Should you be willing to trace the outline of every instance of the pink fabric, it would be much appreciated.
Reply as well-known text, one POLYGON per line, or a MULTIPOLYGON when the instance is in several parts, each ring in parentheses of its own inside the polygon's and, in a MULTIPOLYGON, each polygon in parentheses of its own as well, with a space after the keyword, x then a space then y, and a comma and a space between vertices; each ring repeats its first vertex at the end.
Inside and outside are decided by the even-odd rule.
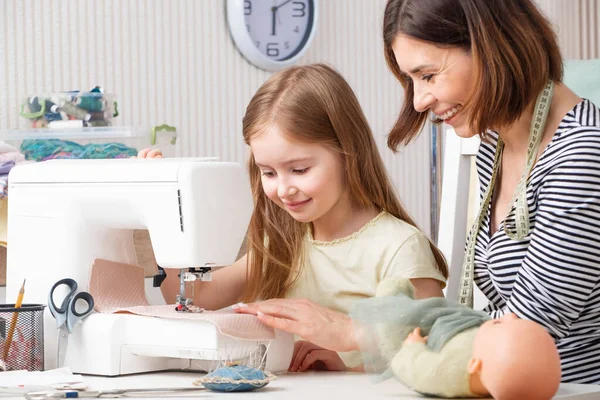
POLYGON ((275 339, 274 330, 261 323, 254 315, 242 314, 238 314, 228 309, 213 311, 205 311, 201 313, 183 313, 175 311, 175 305, 158 305, 154 306, 142 306, 122 308, 115 311, 117 313, 125 312, 139 315, 171 319, 198 320, 211 322, 216 325, 223 334, 237 338, 257 340, 270 340, 275 339))
POLYGON ((255 316, 235 313, 229 309, 214 311, 205 311, 201 313, 182 313, 175 311, 175 305, 150 305, 145 297, 144 278, 144 269, 140 266, 116 262, 97 258, 93 262, 89 285, 89 291, 94 298, 96 312, 108 313, 128 313, 145 316, 169 319, 177 319, 207 321, 216 325, 222 334, 238 338, 257 340, 271 340, 275 338, 274 330, 261 323, 255 316))
POLYGON ((140 266, 122 263, 97 258, 93 261, 89 283, 89 291, 94 298, 94 308, 97 312, 112 313, 125 307, 142 306, 148 306, 149 304, 146 298, 144 283, 145 276, 144 269, 140 266))

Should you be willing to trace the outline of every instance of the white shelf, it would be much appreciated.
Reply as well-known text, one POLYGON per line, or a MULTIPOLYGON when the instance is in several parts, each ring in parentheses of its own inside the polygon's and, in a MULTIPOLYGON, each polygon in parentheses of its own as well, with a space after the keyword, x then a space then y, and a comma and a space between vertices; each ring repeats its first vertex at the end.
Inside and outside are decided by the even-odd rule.
POLYGON ((101 139, 138 138, 150 134, 143 130, 144 129, 128 126, 113 126, 109 127, 93 127, 62 129, 43 128, 37 129, 11 129, 0 131, 0 140, 11 141, 33 139, 67 139, 71 140, 84 139, 101 139))

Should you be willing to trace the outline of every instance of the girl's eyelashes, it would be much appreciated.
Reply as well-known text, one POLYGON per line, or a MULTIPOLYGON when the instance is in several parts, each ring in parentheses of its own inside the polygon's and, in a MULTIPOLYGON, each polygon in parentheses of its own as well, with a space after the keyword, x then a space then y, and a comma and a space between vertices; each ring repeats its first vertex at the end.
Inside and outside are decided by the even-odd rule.
MULTIPOLYGON (((293 169, 291 171, 292 174, 299 175, 305 174, 309 169, 309 167, 305 168, 301 168, 293 169)), ((261 175, 269 178, 274 177, 276 176, 276 172, 272 171, 261 171, 261 175)))
POLYGON ((424 75, 423 75, 422 79, 428 82, 432 79, 434 75, 432 74, 426 74, 424 75))

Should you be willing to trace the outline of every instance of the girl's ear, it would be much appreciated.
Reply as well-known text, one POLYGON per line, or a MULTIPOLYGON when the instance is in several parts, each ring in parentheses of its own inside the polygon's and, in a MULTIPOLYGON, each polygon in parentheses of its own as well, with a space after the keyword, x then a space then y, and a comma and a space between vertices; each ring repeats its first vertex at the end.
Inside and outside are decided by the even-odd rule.
POLYGON ((482 367, 482 363, 481 359, 477 358, 471 358, 469 361, 468 366, 468 370, 469 374, 481 373, 480 372, 482 367))

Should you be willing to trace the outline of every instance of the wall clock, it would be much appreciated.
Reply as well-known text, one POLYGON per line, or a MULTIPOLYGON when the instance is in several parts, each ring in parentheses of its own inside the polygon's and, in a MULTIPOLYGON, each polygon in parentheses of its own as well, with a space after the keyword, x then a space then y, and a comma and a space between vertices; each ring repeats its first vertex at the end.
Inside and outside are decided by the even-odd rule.
POLYGON ((277 71, 293 64, 304 54, 311 42, 315 32, 317 20, 317 0, 227 0, 227 18, 231 34, 235 44, 243 56, 254 65, 262 69, 270 71, 277 71))

